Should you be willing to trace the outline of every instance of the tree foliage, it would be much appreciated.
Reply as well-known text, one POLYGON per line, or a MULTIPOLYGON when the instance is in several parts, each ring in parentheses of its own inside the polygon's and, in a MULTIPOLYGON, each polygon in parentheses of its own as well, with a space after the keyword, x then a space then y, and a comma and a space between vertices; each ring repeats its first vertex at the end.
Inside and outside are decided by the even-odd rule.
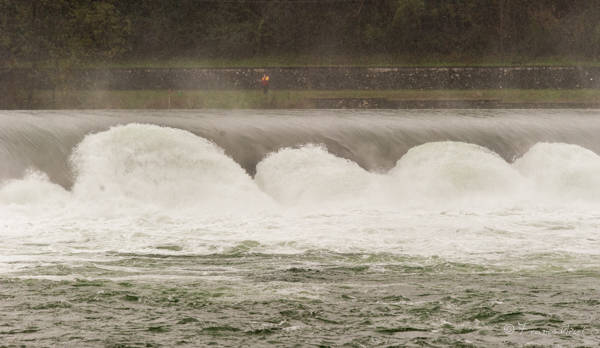
POLYGON ((159 59, 175 57, 198 58, 248 58, 258 56, 317 55, 383 55, 409 57, 447 57, 476 59, 495 56, 524 59, 545 56, 571 56, 591 58, 600 58, 600 0, 297 0, 181 0, 175 1, 153 0, 120 1, 116 0, 0 0, 0 61, 4 63, 21 62, 117 59, 159 59))
POLYGON ((80 0, 30 0, 24 1, 0 0, 0 64, 10 67, 29 67, 26 79, 18 81, 18 86, 14 81, 0 85, 0 98, 11 101, 26 100, 25 105, 31 107, 33 103, 33 93, 40 83, 40 69, 51 70, 52 74, 44 74, 51 80, 46 82, 51 84, 55 91, 67 78, 68 70, 79 63, 92 59, 109 59, 120 56, 128 50, 130 30, 129 20, 121 15, 116 5, 108 1, 80 0))
POLYGON ((119 9, 112 3, 108 1, 80 0, 32 0, 26 1, 0 0, 0 59, 11 62, 28 62, 34 65, 39 62, 47 62, 57 63, 64 61, 70 62, 88 59, 112 58, 120 55, 128 51, 130 29, 129 20, 120 14, 119 9))

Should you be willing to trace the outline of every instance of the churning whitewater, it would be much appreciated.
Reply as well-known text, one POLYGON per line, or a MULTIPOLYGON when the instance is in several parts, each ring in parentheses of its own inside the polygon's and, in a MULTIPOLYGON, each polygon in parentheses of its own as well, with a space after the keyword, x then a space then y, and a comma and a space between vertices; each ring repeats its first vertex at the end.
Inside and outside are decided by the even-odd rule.
POLYGON ((193 214, 200 214, 250 210, 277 211, 290 206, 304 206, 318 209, 322 204, 331 207, 347 206, 368 207, 379 206, 391 209, 409 206, 455 206, 457 201, 477 209, 483 200, 498 205, 506 200, 515 205, 525 202, 529 204, 600 203, 600 155, 574 144, 539 142, 511 164, 486 147, 464 142, 450 141, 429 142, 410 148, 391 169, 384 171, 368 171, 351 160, 339 157, 329 152, 326 145, 311 143, 282 148, 268 154, 257 164, 254 179, 221 148, 213 142, 184 130, 162 126, 135 123, 111 127, 107 130, 89 134, 74 147, 67 165, 74 183, 66 189, 49 179, 48 174, 34 167, 27 168, 23 178, 4 179, 0 199, 7 209, 14 205, 35 205, 50 203, 59 205, 80 204, 106 205, 115 209, 149 207, 179 211, 193 208, 193 214))
POLYGON ((194 346, 289 345, 352 346, 451 346, 562 345, 597 346, 600 342, 598 267, 600 263, 600 115, 595 111, 437 111, 241 111, 237 112, 199 111, 104 111, 0 112, 0 313, 0 344, 14 345, 34 342, 40 346, 194 346))
MULTIPOLYGON (((15 135, 7 131, 2 138, 5 178, 0 189, 0 201, 3 271, 19 272, 48 258, 70 262, 82 256, 101 258, 103 252, 206 254, 227 252, 250 240, 253 253, 300 253, 312 250, 337 252, 386 253, 424 257, 435 256, 450 260, 502 263, 518 262, 520 267, 538 263, 538 255, 567 257, 572 260, 563 267, 582 267, 600 252, 596 209, 600 206, 600 156, 579 145, 547 141, 537 142, 511 162, 487 147, 463 141, 431 141, 410 147, 390 168, 364 165, 371 160, 383 160, 355 154, 362 165, 339 153, 356 153, 349 143, 336 142, 337 154, 330 151, 327 143, 303 134, 305 129, 298 129, 296 143, 268 152, 250 169, 240 166, 217 142, 177 127, 184 122, 197 122, 194 129, 209 127, 216 119, 197 119, 183 113, 180 119, 168 119, 171 125, 156 125, 152 116, 143 124, 139 115, 117 126, 113 115, 97 117, 94 125, 85 125, 81 141, 73 145, 65 161, 65 139, 75 139, 83 131, 69 129, 62 143, 48 142, 42 148, 39 128, 27 128, 28 116, 12 125, 26 142, 15 143, 15 135), (22 157, 47 150, 48 161, 22 157), (20 167, 23 177, 13 177, 20 167)), ((369 126, 355 136, 377 131, 377 121, 402 123, 402 119, 370 116, 363 120, 369 126)), ((368 146, 388 146, 391 129, 387 129, 368 146)), ((273 138, 282 125, 276 123, 274 129, 259 131, 273 149, 273 138)), ((407 131, 424 126, 413 117, 407 131)), ((307 127, 316 127, 322 120, 306 118, 307 127)), ((324 117, 325 130, 337 118, 324 117)), ((356 127, 352 118, 344 120, 344 127, 356 127)), ((220 133, 227 132, 228 117, 221 117, 224 126, 220 133)), ((465 118, 455 119, 447 126, 458 128, 457 122, 465 118)), ((44 115, 61 120, 66 115, 44 115)), ((298 119, 287 117, 293 127, 298 119)), ((235 152, 251 151, 243 146, 235 152)), ((324 138, 331 136, 321 130, 324 138)))

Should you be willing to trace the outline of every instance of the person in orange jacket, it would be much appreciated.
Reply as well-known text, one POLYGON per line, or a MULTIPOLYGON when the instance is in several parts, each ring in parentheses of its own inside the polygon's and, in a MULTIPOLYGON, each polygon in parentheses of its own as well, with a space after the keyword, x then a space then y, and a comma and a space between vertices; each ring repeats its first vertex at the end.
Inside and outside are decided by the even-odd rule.
POLYGON ((263 87, 264 94, 267 94, 269 89, 270 77, 267 73, 264 73, 261 79, 261 83, 263 87))

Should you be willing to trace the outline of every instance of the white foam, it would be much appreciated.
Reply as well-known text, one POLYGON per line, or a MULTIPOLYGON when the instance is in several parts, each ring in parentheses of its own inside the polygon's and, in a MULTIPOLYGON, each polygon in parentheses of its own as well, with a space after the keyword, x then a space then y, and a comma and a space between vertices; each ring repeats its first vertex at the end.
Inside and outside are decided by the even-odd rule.
POLYGON ((369 202, 368 196, 373 195, 375 175, 366 171, 353 162, 330 154, 323 146, 311 145, 310 144, 296 149, 290 148, 284 148, 270 155, 258 164, 255 180, 261 189, 279 202, 288 205, 321 206, 325 204, 330 205, 334 204, 343 205, 369 202))
POLYGON ((483 147, 477 145, 458 142, 433 142, 412 148, 398 161, 396 165, 389 173, 397 187, 396 193, 406 199, 417 200, 424 200, 428 203, 435 201, 439 203, 448 202, 453 205, 458 200, 469 200, 478 201, 483 198, 490 198, 495 200, 501 197, 505 198, 514 194, 519 190, 522 178, 510 165, 495 153, 483 147))
POLYGON ((89 201, 108 201, 121 207, 131 205, 150 205, 165 209, 180 209, 192 207, 200 211, 235 211, 239 209, 268 206, 269 200, 255 185, 250 176, 220 148, 210 141, 183 130, 151 125, 130 124, 125 126, 114 127, 107 131, 87 136, 77 147, 72 158, 74 169, 77 176, 73 190, 77 198, 89 201))
POLYGON ((33 170, 29 170, 23 179, 11 180, 4 183, 0 186, 0 204, 11 205, 34 205, 47 204, 49 205, 64 204, 68 198, 69 194, 62 187, 51 182, 46 174, 33 170))
MULTIPOLYGON (((537 144, 512 166, 494 153, 477 145, 453 142, 430 143, 411 149, 388 174, 369 173, 353 162, 332 155, 323 147, 314 145, 282 149, 269 155, 258 165, 255 180, 213 143, 186 131, 138 124, 112 128, 105 132, 88 135, 75 151, 72 161, 77 175, 72 193, 50 182, 44 174, 32 172, 23 179, 6 182, 0 189, 0 252, 10 260, 23 256, 22 267, 29 267, 27 254, 36 260, 64 258, 76 262, 74 254, 88 253, 104 259, 104 251, 147 253, 217 253, 238 248, 267 253, 298 253, 316 249, 350 253, 358 252, 429 256, 472 262, 491 259, 500 263, 512 258, 516 266, 527 265, 529 255, 555 253, 600 257, 597 210, 570 206, 571 201, 585 198, 595 204, 600 186, 600 158, 591 151, 567 144, 537 144), (162 245, 176 245, 175 249, 156 249, 162 245)), ((0 274, 4 268, 0 259, 0 274)), ((10 265, 13 270, 22 266, 10 265)))
POLYGON ((545 198, 556 199, 562 202, 567 203, 579 200, 594 201, 600 201, 600 156, 589 150, 576 145, 560 143, 538 143, 513 164, 516 169, 529 179, 529 185, 538 195, 545 198))

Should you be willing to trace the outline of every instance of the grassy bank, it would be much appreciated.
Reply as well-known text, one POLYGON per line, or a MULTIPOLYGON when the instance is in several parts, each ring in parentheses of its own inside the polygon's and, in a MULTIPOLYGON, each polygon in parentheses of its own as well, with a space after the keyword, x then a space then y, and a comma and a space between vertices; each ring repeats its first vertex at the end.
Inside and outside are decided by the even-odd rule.
POLYGON ((242 59, 212 59, 190 58, 179 58, 148 60, 125 60, 110 62, 93 62, 85 64, 86 67, 95 68, 99 67, 112 68, 234 68, 247 67, 251 68, 270 67, 345 67, 349 66, 360 67, 453 67, 504 66, 600 66, 600 62, 588 59, 573 57, 516 58, 504 59, 497 57, 473 59, 466 59, 462 57, 420 57, 420 58, 378 55, 362 56, 278 56, 258 57, 242 59))
MULTIPOLYGON (((507 67, 530 66, 565 66, 596 67, 600 66, 600 61, 584 57, 552 56, 532 58, 528 57, 505 57, 493 56, 485 57, 423 56, 416 57, 406 56, 375 55, 357 56, 331 55, 280 55, 278 56, 260 56, 248 58, 199 58, 189 57, 148 59, 138 58, 134 59, 98 60, 80 61, 75 64, 71 61, 59 61, 57 66, 75 68, 173 68, 250 68, 273 67, 507 67)), ((14 62, 10 63, 0 61, 0 68, 30 68, 32 64, 25 62, 14 62)), ((38 67, 54 69, 56 65, 56 61, 38 61, 38 67)))
POLYGON ((394 101, 427 101, 446 100, 469 101, 494 101, 505 103, 543 104, 548 103, 596 103, 600 101, 600 90, 592 89, 562 90, 542 90, 492 89, 488 90, 373 90, 366 91, 352 90, 319 91, 313 90, 274 90, 265 95, 259 90, 186 90, 180 91, 154 90, 98 91, 57 91, 55 94, 49 90, 37 91, 34 96, 34 106, 39 109, 190 109, 200 108, 223 109, 315 108, 317 99, 344 98, 384 99, 394 101))

